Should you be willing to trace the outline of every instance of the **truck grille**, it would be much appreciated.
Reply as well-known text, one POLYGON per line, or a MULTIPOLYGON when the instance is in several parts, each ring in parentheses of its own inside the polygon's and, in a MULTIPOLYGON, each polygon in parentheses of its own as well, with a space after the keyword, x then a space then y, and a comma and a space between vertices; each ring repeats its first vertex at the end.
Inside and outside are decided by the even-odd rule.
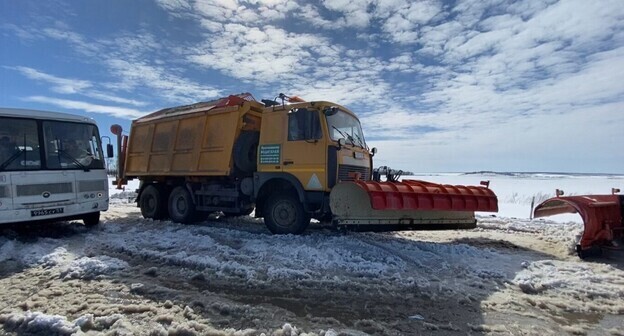
POLYGON ((370 169, 367 167, 351 165, 344 165, 340 164, 338 170, 338 181, 352 181, 355 179, 349 176, 349 173, 353 173, 357 172, 361 174, 360 180, 370 180, 370 169))
POLYGON ((43 184, 21 185, 16 185, 17 196, 31 196, 40 195, 44 192, 49 192, 53 194, 73 193, 73 187, 71 181, 66 183, 55 183, 43 184))
POLYGON ((79 181, 79 185, 78 188, 79 192, 99 191, 106 190, 107 186, 106 180, 93 180, 91 181, 79 181))

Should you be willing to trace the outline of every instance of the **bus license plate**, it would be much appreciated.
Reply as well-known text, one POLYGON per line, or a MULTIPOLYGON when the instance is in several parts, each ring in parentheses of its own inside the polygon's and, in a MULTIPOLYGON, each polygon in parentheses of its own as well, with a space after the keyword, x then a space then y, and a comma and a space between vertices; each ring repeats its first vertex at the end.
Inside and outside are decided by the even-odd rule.
POLYGON ((55 208, 51 209, 33 210, 31 210, 31 217, 42 216, 50 215, 55 214, 60 214, 64 213, 64 208, 55 208))

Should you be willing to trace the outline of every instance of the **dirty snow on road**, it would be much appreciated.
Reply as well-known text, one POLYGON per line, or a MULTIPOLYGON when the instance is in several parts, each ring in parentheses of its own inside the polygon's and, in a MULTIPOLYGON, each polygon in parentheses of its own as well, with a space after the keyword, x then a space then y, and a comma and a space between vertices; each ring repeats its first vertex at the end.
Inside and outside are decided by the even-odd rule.
MULTIPOLYGON (((16 226, 0 230, 0 334, 93 334, 108 333, 120 335, 320 335, 513 334, 570 334, 624 335, 624 275, 621 262, 614 260, 579 261, 573 253, 573 246, 583 227, 579 220, 531 220, 514 213, 480 216, 477 230, 423 232, 415 231, 381 233, 359 232, 337 233, 328 225, 315 224, 303 235, 271 235, 260 220, 249 217, 223 218, 215 215, 200 223, 188 225, 142 219, 133 201, 132 188, 111 194, 111 207, 98 227, 87 229, 77 221, 27 228, 16 226)), ((513 196, 513 182, 504 190, 496 190, 496 177, 489 177, 504 209, 505 200, 512 200, 528 214, 527 196, 513 196)), ((574 180, 588 189, 600 183, 621 183, 622 179, 591 178, 574 180)), ((531 179, 526 177, 516 183, 534 183, 534 192, 524 185, 526 195, 543 192, 543 177, 531 179)), ((568 183, 570 178, 558 178, 559 182, 568 183)), ((445 179, 461 179, 454 175, 445 179)))

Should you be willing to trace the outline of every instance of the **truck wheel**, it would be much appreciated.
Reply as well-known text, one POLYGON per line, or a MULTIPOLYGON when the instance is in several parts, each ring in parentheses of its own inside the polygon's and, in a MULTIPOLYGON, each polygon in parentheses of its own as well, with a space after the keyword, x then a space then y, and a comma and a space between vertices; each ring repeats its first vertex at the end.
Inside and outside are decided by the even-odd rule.
POLYGON ((191 223, 197 220, 197 215, 194 202, 192 196, 188 190, 183 186, 179 186, 174 188, 169 197, 169 202, 168 206, 170 219, 177 223, 191 223))
POLYGON ((310 222, 310 218, 308 214, 305 213, 303 206, 296 196, 289 194, 277 194, 272 196, 267 200, 264 211, 264 218, 265 224, 272 233, 277 234, 300 234, 306 229, 310 222))
POLYGON ((88 227, 91 227, 96 225, 99 224, 100 216, 100 212, 98 211, 99 212, 95 212, 87 214, 82 218, 84 225, 88 227))
POLYGON ((257 166, 256 162, 257 156, 257 151, 259 140, 259 133, 254 131, 242 131, 240 134, 233 147, 233 157, 235 166, 241 171, 247 173, 251 173, 255 171, 257 166))
POLYGON ((158 220, 163 219, 166 215, 166 206, 165 201, 163 198, 164 193, 162 192, 162 188, 157 187, 154 185, 149 185, 141 192, 139 204, 142 216, 145 218, 158 220))

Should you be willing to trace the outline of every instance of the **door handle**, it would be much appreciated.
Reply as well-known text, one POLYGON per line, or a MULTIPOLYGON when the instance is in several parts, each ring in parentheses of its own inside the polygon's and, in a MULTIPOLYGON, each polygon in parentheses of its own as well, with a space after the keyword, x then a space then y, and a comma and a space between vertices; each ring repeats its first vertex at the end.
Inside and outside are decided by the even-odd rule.
POLYGON ((294 164, 294 161, 290 160, 285 160, 287 161, 283 161, 283 165, 287 165, 294 164))

